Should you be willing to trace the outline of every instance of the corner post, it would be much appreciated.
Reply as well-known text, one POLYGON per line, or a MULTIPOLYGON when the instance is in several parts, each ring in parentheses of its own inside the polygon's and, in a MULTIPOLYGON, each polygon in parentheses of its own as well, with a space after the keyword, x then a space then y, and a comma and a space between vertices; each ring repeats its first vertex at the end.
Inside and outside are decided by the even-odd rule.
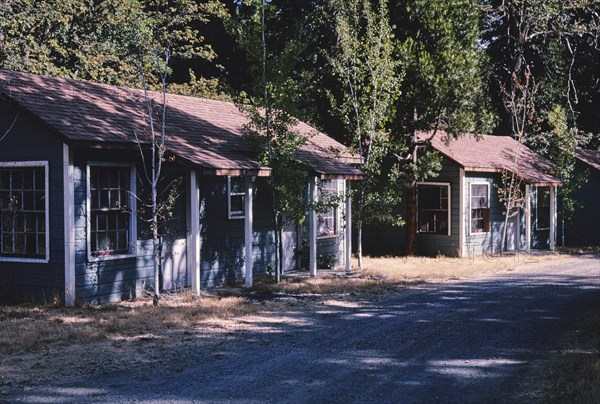
MULTIPOLYGON (((317 273, 317 261, 316 257, 317 253, 317 216, 314 207, 309 210, 308 214, 309 236, 309 272, 311 277, 316 277, 317 273)), ((309 181, 309 202, 312 203, 316 202, 317 177, 312 177, 309 181)))
POLYGON ((550 188, 550 237, 549 244, 550 250, 554 251, 556 248, 556 235, 557 211, 556 207, 557 203, 556 194, 556 186, 552 185, 550 188))
POLYGON ((253 233, 252 229, 253 223, 253 188, 252 177, 246 175, 245 180, 244 226, 245 230, 244 242, 245 248, 244 260, 245 278, 245 284, 246 288, 252 288, 253 284, 253 261, 252 257, 253 251, 253 233))
POLYGON ((193 294, 200 294, 200 237, 199 186, 196 170, 191 170, 189 174, 189 189, 188 212, 188 224, 189 232, 188 236, 187 257, 188 278, 193 294))
POLYGON ((67 144, 63 144, 63 194, 64 198, 63 202, 64 212, 64 289, 64 299, 65 306, 70 307, 74 306, 75 302, 75 249, 74 220, 74 181, 72 157, 72 152, 67 144))
POLYGON ((525 187, 525 248, 528 253, 531 249, 531 194, 532 196, 531 189, 531 185, 527 184, 525 187))
POLYGON ((351 186, 351 181, 346 179, 346 188, 345 227, 345 266, 346 272, 351 272, 352 246, 352 209, 351 186))

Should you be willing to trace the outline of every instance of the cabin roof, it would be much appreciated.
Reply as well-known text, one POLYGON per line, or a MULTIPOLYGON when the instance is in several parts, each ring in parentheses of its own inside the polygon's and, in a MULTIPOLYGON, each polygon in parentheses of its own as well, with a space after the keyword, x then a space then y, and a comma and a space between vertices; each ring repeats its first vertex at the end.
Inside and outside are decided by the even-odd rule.
POLYGON ((582 149, 577 149, 575 153, 575 157, 598 171, 600 171, 600 150, 582 149))
MULTIPOLYGON (((0 70, 0 91, 15 102, 38 117, 68 141, 89 144, 118 144, 135 145, 139 142, 149 144, 146 99, 142 90, 69 79, 43 76, 28 73, 0 70)), ((167 112, 166 121, 167 147, 170 152, 209 173, 219 175, 269 175, 270 169, 258 162, 256 148, 244 138, 244 125, 250 121, 232 102, 212 100, 172 94, 166 94, 167 112)), ((358 163, 359 159, 340 143, 305 123, 299 122, 294 129, 309 138, 296 155, 298 160, 308 165, 322 178, 342 178, 357 179, 362 177, 362 172, 351 165, 358 163)), ((157 92, 149 92, 149 98, 160 106, 162 94, 157 92)))
MULTIPOLYGON (((469 134, 463 135, 456 139, 450 139, 447 133, 439 131, 431 141, 433 148, 468 171, 487 172, 501 172, 505 170, 516 174, 527 183, 540 186, 560 185, 561 181, 550 173, 554 166, 552 162, 511 137, 507 136, 486 135, 476 136, 469 134)), ((421 140, 430 138, 431 133, 422 132, 418 135, 421 140)))

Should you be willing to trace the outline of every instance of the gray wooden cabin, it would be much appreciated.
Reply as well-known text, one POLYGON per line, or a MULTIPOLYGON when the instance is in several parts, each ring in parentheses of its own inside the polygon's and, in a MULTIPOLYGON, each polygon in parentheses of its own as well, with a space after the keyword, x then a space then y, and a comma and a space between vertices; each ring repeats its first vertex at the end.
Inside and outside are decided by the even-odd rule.
MULTIPOLYGON (((152 251, 148 225, 144 220, 144 196, 147 190, 143 157, 148 145, 144 95, 141 91, 93 83, 0 70, 0 137, 5 134, 0 143, 0 301, 18 301, 32 298, 62 301, 69 306, 77 302, 101 302, 136 298, 153 283, 152 251)), ((177 197, 163 233, 161 272, 161 285, 166 290, 188 287, 197 292, 202 288, 243 280, 250 286, 254 275, 264 274, 274 263, 274 240, 270 195, 264 184, 271 171, 255 160, 256 150, 243 137, 247 118, 231 103, 168 94, 167 99, 168 160, 164 166, 162 192, 173 188, 177 197)), ((316 274, 319 255, 332 254, 335 267, 350 265, 348 243, 351 229, 341 219, 351 220, 343 211, 351 206, 348 198, 339 208, 325 214, 308 212, 308 223, 301 236, 293 226, 286 231, 286 251, 296 255, 299 237, 307 238, 306 261, 293 256, 286 261, 287 269, 303 268, 316 274), (337 226, 323 235, 320 228, 337 226)), ((305 198, 315 198, 319 187, 334 187, 342 193, 352 180, 361 179, 361 172, 352 166, 358 161, 343 145, 302 122, 294 129, 310 136, 297 158, 311 169, 305 198)), ((161 94, 149 93, 156 103, 161 94)))
MULTIPOLYGON (((418 254, 428 256, 440 255, 458 257, 498 253, 501 249, 501 238, 504 225, 503 207, 498 196, 498 187, 501 183, 502 172, 513 173, 521 180, 521 189, 525 198, 522 208, 508 222, 507 238, 504 251, 528 251, 532 249, 552 249, 556 248, 557 220, 557 208, 556 190, 561 181, 549 174, 552 163, 510 137, 486 135, 479 138, 467 135, 446 143, 446 134, 441 132, 431 139, 430 145, 442 155, 442 169, 437 177, 417 184, 417 228, 416 241, 418 254)), ((376 254, 406 254, 406 227, 368 226, 366 232, 365 252, 376 254)), ((406 206, 404 202, 399 208, 398 213, 406 218, 406 206)), ((429 139, 430 133, 421 133, 420 139, 429 139)))
MULTIPOLYGON (((596 150, 578 149, 575 154, 576 162, 574 173, 575 176, 584 175, 585 181, 580 188, 574 191, 573 196, 578 205, 572 217, 563 217, 560 224, 559 230, 563 230, 563 235, 559 236, 560 242, 567 246, 576 246, 580 247, 595 246, 600 246, 600 151, 596 150)), ((561 208, 558 213, 562 213, 561 208)))

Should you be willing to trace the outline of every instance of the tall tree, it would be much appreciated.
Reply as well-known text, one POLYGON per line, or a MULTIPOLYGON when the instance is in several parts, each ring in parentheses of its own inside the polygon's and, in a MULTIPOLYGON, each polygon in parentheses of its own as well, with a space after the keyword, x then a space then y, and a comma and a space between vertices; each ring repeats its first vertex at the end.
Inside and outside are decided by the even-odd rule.
MULTIPOLYGON (((132 48, 143 45, 149 50, 150 42, 141 45, 140 41, 150 41, 149 37, 140 32, 143 27, 153 25, 155 36, 170 36, 173 47, 173 62, 211 60, 215 57, 213 50, 204 41, 199 29, 211 8, 193 0, 102 0, 98 1, 78 0, 5 0, 0 3, 0 67, 12 70, 22 70, 34 73, 83 79, 111 84, 139 87, 138 72, 135 66, 136 58, 132 48)), ((148 82, 160 89, 160 84, 157 80, 148 82)))
MULTIPOLYGON (((492 94, 496 93, 496 104, 503 106, 499 110, 503 119, 500 129, 550 158, 556 165, 555 175, 564 182, 559 191, 563 204, 564 215, 568 216, 574 211, 574 202, 570 196, 580 180, 572 175, 575 148, 586 143, 590 137, 578 129, 580 123, 586 124, 591 116, 578 106, 598 102, 600 92, 598 71, 593 66, 600 61, 600 53, 598 49, 599 20, 597 3, 586 0, 570 0, 562 2, 550 2, 539 0, 483 1, 485 28, 482 38, 491 61, 493 71, 491 87, 492 94)), ((514 193, 508 192, 505 203, 511 206, 510 195, 519 199, 519 190, 515 189, 514 193)), ((507 220, 511 210, 507 208, 504 227, 502 249, 504 245, 507 220)), ((513 189, 509 184, 517 183, 510 177, 508 190, 513 189)), ((516 165, 519 158, 518 151, 514 157, 516 165)))
POLYGON ((310 168, 297 161, 297 150, 307 141, 307 136, 299 134, 294 128, 298 121, 290 111, 294 111, 294 105, 286 96, 289 87, 293 81, 289 78, 297 63, 298 47, 296 41, 291 40, 272 49, 270 46, 267 23, 269 15, 277 12, 277 6, 266 0, 245 0, 237 3, 238 7, 235 14, 224 19, 227 28, 245 54, 249 62, 248 67, 253 72, 256 79, 250 82, 248 87, 250 95, 241 99, 238 106, 251 119, 245 127, 248 133, 248 138, 258 146, 260 161, 273 170, 267 182, 272 197, 273 219, 275 233, 276 255, 276 280, 280 279, 284 264, 282 235, 285 224, 303 222, 310 203, 303 197, 310 168))
POLYGON ((396 151, 389 132, 388 124, 394 112, 394 103, 400 93, 400 82, 402 75, 402 67, 394 52, 394 41, 388 15, 387 2, 383 0, 378 1, 374 7, 369 0, 332 1, 335 12, 337 43, 329 60, 343 90, 341 99, 336 102, 337 110, 344 122, 347 130, 351 135, 351 143, 362 158, 361 168, 365 174, 365 179, 359 184, 354 193, 357 208, 354 216, 357 229, 357 244, 358 268, 362 270, 362 227, 364 222, 387 219, 397 223, 398 217, 391 213, 400 200, 397 184, 398 172, 385 165, 386 159, 396 151))
POLYGON ((449 2, 444 0, 411 0, 391 5, 391 19, 395 26, 394 34, 405 63, 406 73, 401 84, 403 93, 396 103, 396 114, 393 124, 393 132, 397 142, 405 147, 404 181, 408 189, 407 234, 407 253, 412 256, 415 252, 416 222, 416 183, 432 176, 440 169, 439 156, 425 148, 429 140, 417 137, 419 132, 428 132, 430 139, 443 129, 451 138, 466 133, 484 133, 490 130, 494 121, 494 116, 491 112, 486 90, 486 59, 479 40, 480 25, 479 12, 476 0, 458 0, 449 2))

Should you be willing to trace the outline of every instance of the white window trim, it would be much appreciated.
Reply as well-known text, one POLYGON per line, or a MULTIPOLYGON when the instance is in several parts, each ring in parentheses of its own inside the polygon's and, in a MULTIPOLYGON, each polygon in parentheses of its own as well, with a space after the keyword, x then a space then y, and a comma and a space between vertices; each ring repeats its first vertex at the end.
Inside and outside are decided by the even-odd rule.
MULTIPOLYGON (((539 223, 538 217, 540 209, 539 210, 538 197, 540 188, 548 188, 549 198, 549 202, 550 204, 551 205, 550 186, 542 187, 544 186, 535 186, 535 216, 536 230, 542 231, 549 230, 550 230, 550 217, 551 213, 549 213, 548 223, 549 223, 548 227, 539 227, 538 223, 539 223)), ((550 210, 550 205, 549 207, 550 210)))
MULTIPOLYGON (((447 236, 451 236, 451 229, 452 225, 451 218, 451 186, 449 182, 417 182, 417 187, 420 185, 443 186, 447 186, 448 202, 448 206, 447 221, 448 223, 447 236)), ((431 233, 424 232, 422 233, 417 230, 417 232, 426 235, 434 235, 443 236, 443 234, 431 233)), ((419 219, 418 215, 419 213, 418 200, 418 196, 417 198, 417 224, 419 223, 419 219)))
MULTIPOLYGON (((329 235, 320 235, 322 236, 317 235, 317 240, 324 240, 338 238, 340 235, 340 216, 341 210, 339 204, 337 206, 333 207, 334 211, 334 218, 335 234, 329 235)), ((324 180, 321 182, 328 181, 333 181, 336 183, 335 187, 337 196, 344 190, 340 190, 340 183, 343 182, 336 179, 331 179, 329 180, 324 180)), ((317 185, 317 200, 319 193, 318 191, 319 187, 319 182, 317 185)), ((318 222, 319 213, 317 213, 316 217, 318 222)))
POLYGON ((0 256, 0 262, 46 263, 48 263, 50 258, 50 246, 49 223, 49 161, 19 161, 17 162, 0 162, 0 167, 5 168, 37 167, 44 167, 45 175, 45 249, 46 251, 45 258, 30 258, 8 257, 0 256))
POLYGON ((490 189, 491 187, 489 182, 484 182, 480 181, 478 182, 473 182, 469 183, 469 195, 468 204, 469 216, 468 225, 469 235, 472 236, 483 235, 487 234, 491 232, 491 213, 490 189), (472 186, 483 186, 484 184, 487 188, 487 200, 488 204, 487 209, 490 209, 490 227, 489 225, 490 230, 486 233, 485 231, 473 233, 472 230, 472 207, 471 203, 472 199, 472 186))
POLYGON ((232 194, 231 189, 231 181, 232 177, 236 177, 245 178, 240 176, 227 176, 227 193, 228 215, 228 219, 245 219, 245 212, 243 209, 240 214, 232 211, 231 200, 231 196, 244 196, 244 198, 248 198, 247 197, 244 186, 244 192, 236 193, 232 194))
POLYGON ((101 162, 91 161, 86 164, 86 245, 88 262, 106 261, 134 257, 137 255, 134 247, 137 243, 137 214, 136 181, 136 173, 135 164, 114 162, 101 162), (130 178, 130 197, 129 199, 132 213, 130 216, 130 230, 129 253, 125 254, 105 255, 93 256, 91 250, 91 195, 90 172, 90 167, 129 167, 131 171, 130 178))

